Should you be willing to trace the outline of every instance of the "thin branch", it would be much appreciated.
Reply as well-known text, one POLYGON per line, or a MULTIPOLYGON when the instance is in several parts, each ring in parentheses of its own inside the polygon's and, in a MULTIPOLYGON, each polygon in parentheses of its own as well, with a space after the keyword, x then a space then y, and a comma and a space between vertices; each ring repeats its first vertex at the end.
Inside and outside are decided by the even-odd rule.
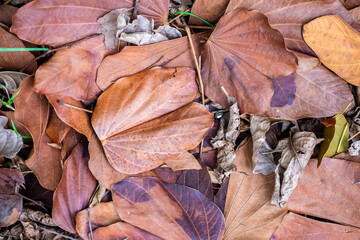
POLYGON ((65 103, 58 99, 57 102, 58 104, 68 107, 78 110, 79 110, 89 113, 93 113, 93 111, 83 108, 79 107, 69 104, 65 103))
POLYGON ((65 238, 73 240, 77 240, 77 238, 74 238, 70 236, 68 236, 64 234, 62 234, 52 230, 39 226, 38 227, 39 229, 55 234, 65 238))

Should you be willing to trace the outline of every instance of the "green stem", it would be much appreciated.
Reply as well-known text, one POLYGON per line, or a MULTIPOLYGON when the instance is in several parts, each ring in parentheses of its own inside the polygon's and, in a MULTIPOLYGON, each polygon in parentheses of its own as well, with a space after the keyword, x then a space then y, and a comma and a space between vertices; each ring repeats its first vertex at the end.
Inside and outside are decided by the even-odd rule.
POLYGON ((9 52, 24 51, 46 51, 50 49, 47 48, 0 48, 0 52, 9 52))
POLYGON ((207 24, 208 25, 212 27, 214 27, 214 25, 202 18, 194 14, 187 12, 182 11, 179 11, 174 13, 175 15, 178 14, 183 14, 192 16, 197 18, 201 20, 207 24))

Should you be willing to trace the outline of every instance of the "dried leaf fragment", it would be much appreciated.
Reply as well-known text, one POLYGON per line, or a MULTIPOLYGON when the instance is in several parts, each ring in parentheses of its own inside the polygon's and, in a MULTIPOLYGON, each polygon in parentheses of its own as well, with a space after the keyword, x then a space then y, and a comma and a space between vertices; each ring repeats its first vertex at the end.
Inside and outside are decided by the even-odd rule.
POLYGON ((320 17, 304 25, 303 30, 303 37, 306 42, 317 55, 323 64, 337 74, 342 78, 353 85, 360 86, 360 34, 343 20, 340 16, 334 15, 330 15, 326 16, 320 17))
POLYGON ((271 122, 269 118, 258 117, 253 115, 251 115, 250 120, 250 131, 252 136, 253 146, 253 152, 252 161, 253 167, 254 169, 257 165, 259 161, 259 152, 261 148, 264 144, 266 140, 266 133, 270 128, 271 122))
POLYGON ((296 187, 299 180, 302 177, 303 171, 311 157, 311 156, 316 145, 324 139, 317 139, 315 134, 311 132, 296 132, 288 141, 287 147, 283 150, 281 158, 275 170, 276 178, 275 186, 271 200, 271 204, 278 205, 276 206, 282 207, 286 204, 291 194, 296 187))
POLYGON ((12 129, 4 129, 7 123, 8 119, 8 118, 4 116, 0 116, 0 156, 3 156, 10 159, 16 156, 16 155, 21 149, 23 145, 23 141, 21 137, 15 133, 12 129))

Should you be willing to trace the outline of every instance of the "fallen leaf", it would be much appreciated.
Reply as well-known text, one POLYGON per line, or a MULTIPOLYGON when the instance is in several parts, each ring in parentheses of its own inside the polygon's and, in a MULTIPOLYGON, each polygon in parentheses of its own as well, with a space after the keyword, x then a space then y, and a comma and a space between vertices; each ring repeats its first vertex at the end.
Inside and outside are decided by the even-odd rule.
POLYGON ((314 52, 307 46, 302 37, 302 26, 305 24, 318 17, 331 14, 335 14, 339 15, 347 22, 358 29, 360 29, 360 25, 344 7, 338 0, 294 0, 290 2, 279 0, 273 0, 270 5, 266 0, 231 0, 225 13, 227 13, 237 8, 241 8, 249 10, 257 10, 267 16, 270 25, 281 32, 284 37, 285 43, 287 48, 292 50, 310 55, 315 56, 314 52))
POLYGON ((199 161, 201 168, 200 170, 184 170, 179 176, 176 182, 177 184, 189 187, 197 190, 206 196, 209 200, 214 201, 214 198, 213 189, 209 172, 206 166, 203 162, 199 161))
POLYGON ((11 95, 16 91, 19 86, 21 82, 25 77, 29 76, 28 74, 20 72, 8 71, 4 71, 0 72, 0 84, 4 85, 2 86, 0 86, 0 89, 2 89, 10 95, 11 95))
POLYGON ((54 190, 57 186, 62 176, 61 159, 60 150, 53 148, 47 144, 52 142, 50 138, 46 135, 46 128, 50 113, 50 105, 45 96, 41 96, 39 95, 31 89, 34 79, 30 76, 23 80, 18 90, 19 92, 14 102, 15 106, 15 119, 30 132, 34 144, 33 153, 25 162, 28 167, 34 172, 42 186, 47 189, 54 190))
POLYGON ((81 210, 87 207, 89 204, 90 199, 97 186, 97 181, 92 175, 88 167, 88 163, 89 155, 87 151, 87 145, 86 141, 81 141, 74 149, 64 165, 63 175, 59 184, 54 193, 54 200, 52 213, 53 219, 60 228, 72 233, 76 233, 75 224, 75 215, 81 210))
POLYGON ((227 177, 221 186, 219 190, 214 197, 214 202, 220 209, 220 210, 224 213, 225 206, 227 194, 227 192, 229 181, 229 177, 228 179, 227 177))
POLYGON ((118 222, 116 223, 115 223, 105 227, 101 227, 96 229, 93 234, 94 235, 94 239, 138 239, 157 240, 161 240, 162 238, 157 237, 150 233, 125 222, 118 222))
POLYGON ((232 163, 236 156, 235 151, 236 138, 237 139, 240 133, 240 123, 239 110, 237 102, 235 98, 229 96, 226 91, 228 102, 228 104, 230 107, 229 112, 224 114, 221 119, 219 128, 215 137, 211 141, 212 146, 217 150, 217 168, 213 171, 215 172, 215 176, 220 184, 227 177, 233 172, 237 170, 235 165, 232 163))
POLYGON ((84 136, 77 132, 72 128, 71 128, 67 135, 65 137, 62 143, 62 147, 61 152, 62 161, 64 161, 68 158, 75 147, 83 140, 84 136))
POLYGON ((59 95, 65 97, 71 97, 76 100, 87 100, 96 98, 101 91, 95 82, 96 78, 96 72, 98 67, 105 56, 111 52, 105 46, 103 36, 97 36, 83 41, 74 45, 69 49, 60 50, 48 61, 40 66, 36 73, 33 88, 38 94, 55 95, 59 95))
POLYGON ((160 238, 167 239, 222 239, 225 224, 223 216, 218 207, 203 195, 195 189, 173 184, 164 183, 155 178, 148 177, 146 178, 128 178, 112 186, 112 195, 115 206, 121 219, 160 238), (127 190, 132 188, 132 192, 127 190))
POLYGON ((324 132, 324 136, 325 140, 322 142, 319 154, 319 161, 318 165, 320 165, 323 157, 332 157, 339 153, 346 152, 349 147, 348 137, 349 139, 349 125, 345 117, 341 114, 337 114, 335 117, 321 121, 325 125, 324 132))
POLYGON ((0 199, 1 203, 0 208, 0 227, 6 227, 16 222, 20 216, 22 210, 23 200, 22 196, 14 194, 17 192, 16 188, 25 183, 23 175, 20 171, 13 169, 4 168, 0 168, 0 199))
POLYGON ((287 202, 291 194, 296 187, 300 178, 302 177, 303 171, 311 157, 313 153, 314 147, 324 139, 318 139, 314 133, 310 132, 298 132, 288 139, 286 148, 282 152, 281 158, 275 170, 275 185, 272 198, 270 203, 282 207, 287 203, 287 202))
MULTIPOLYGON (((119 53, 106 57, 101 64, 98 70, 97 78, 96 82, 101 89, 105 90, 119 78, 132 75, 150 68, 154 66, 171 67, 194 67, 194 64, 189 42, 187 37, 182 37, 182 38, 171 40, 164 42, 143 46, 127 46, 119 53)), ((192 38, 196 52, 200 53, 200 39, 199 35, 193 34, 192 38)))
POLYGON ((80 108, 84 108, 83 104, 79 101, 77 101, 70 97, 64 97, 56 95, 47 95, 46 97, 53 107, 58 117, 65 123, 69 126, 73 128, 78 132, 84 135, 89 139, 90 139, 93 133, 93 129, 90 120, 90 116, 86 112, 66 106, 60 103, 68 104, 80 108))
POLYGON ((252 147, 252 141, 249 141, 236 151, 236 158, 234 162, 239 172, 232 173, 228 184, 224 215, 226 221, 224 239, 242 239, 246 240, 259 239, 269 239, 271 235, 280 224, 284 215, 286 214, 287 208, 279 208, 270 204, 271 197, 275 181, 274 174, 266 176, 261 174, 253 174, 251 169, 252 147))
POLYGON ((195 72, 188 68, 153 68, 129 77, 121 78, 101 95, 98 100, 92 118, 92 124, 96 133, 102 144, 107 158, 112 167, 121 173, 134 174, 150 170, 158 166, 168 159, 175 157, 196 146, 210 129, 213 124, 213 118, 207 108, 197 103, 190 103, 194 98, 197 92, 197 85, 195 81, 195 72), (117 98, 120 93, 123 98, 117 98))
POLYGON ((69 132, 71 128, 62 121, 56 114, 55 110, 53 108, 51 111, 51 116, 49 120, 49 122, 46 129, 46 133, 51 139, 54 143, 61 143, 69 132))
POLYGON ((273 94, 270 78, 277 78, 289 75, 297 69, 297 59, 294 53, 287 51, 280 32, 270 27, 265 16, 257 11, 248 11, 237 9, 222 17, 205 45, 204 51, 202 54, 202 76, 204 81, 205 93, 211 100, 219 103, 223 106, 228 106, 226 95, 220 89, 221 85, 225 88, 229 95, 235 97, 242 112, 259 115, 265 115, 270 109, 269 102, 273 94), (258 89, 261 89, 261 96, 258 89), (276 66, 272 63, 277 62, 276 66))
POLYGON ((253 169, 253 173, 256 174, 263 173, 261 174, 267 175, 271 174, 275 172, 276 166, 274 159, 274 157, 272 153, 273 149, 272 150, 266 141, 264 143, 257 152, 257 155, 258 161, 254 168, 253 169))
POLYGON ((12 25, 12 17, 18 9, 18 8, 15 7, 7 4, 1 4, 0 7, 0 23, 2 23, 9 27, 12 25))
POLYGON ((348 226, 343 226, 338 224, 330 223, 319 221, 296 214, 289 212, 284 218, 281 224, 271 237, 270 240, 285 240, 289 239, 298 240, 319 240, 317 239, 336 240, 341 239, 346 240, 350 240, 360 238, 360 229, 348 226))
POLYGON ((195 157, 190 153, 189 152, 185 152, 179 156, 178 157, 169 159, 165 161, 166 165, 170 167, 173 171, 188 170, 194 169, 195 170, 199 170, 203 168, 201 166, 195 157))
MULTIPOLYGON (((115 207, 112 201, 110 202, 100 203, 96 205, 90 209, 86 209, 82 210, 76 214, 76 231, 84 240, 88 240, 89 238, 88 236, 90 232, 90 223, 92 231, 93 231, 100 227, 107 226, 117 222, 122 221, 118 215, 115 207)), ((94 238, 97 239, 102 239, 100 238, 94 238)))
POLYGON ((358 70, 360 65, 360 55, 359 57, 360 49, 360 34, 343 20, 340 16, 334 15, 329 15, 318 18, 304 25, 303 30, 303 36, 305 41, 309 46, 317 55, 322 63, 323 64, 342 78, 353 85, 360 86, 360 71, 358 70))
MULTIPOLYGON (((14 71, 18 71, 22 69, 31 61, 35 58, 33 54, 27 51, 14 51, 12 52, 0 52, 0 69, 10 70, 14 71)), ((0 48, 26 48, 22 41, 12 34, 0 27, 0 48)), ((25 70, 25 72, 30 73, 35 73, 37 66, 36 62, 35 62, 29 66, 25 70)))
POLYGON ((359 6, 360 5, 360 1, 358 0, 345 0, 344 6, 348 9, 349 9, 349 10, 359 6))
MULTIPOLYGON (((224 14, 229 2, 229 0, 220 0, 216 1, 208 0, 196 0, 191 9, 191 13, 196 15, 206 20, 211 23, 216 23, 224 14)), ((199 19, 194 17, 190 17, 189 24, 202 25, 207 25, 203 21, 199 19)))
POLYGON ((264 118, 251 115, 250 118, 250 132, 252 137, 253 145, 252 167, 255 170, 256 167, 259 162, 259 159, 261 159, 261 153, 259 153, 260 150, 264 145, 266 141, 266 134, 269 130, 270 129, 271 121, 269 118, 264 118))
POLYGON ((23 145, 23 143, 22 138, 11 129, 4 129, 8 121, 8 118, 4 116, 0 116, 0 156, 3 156, 7 158, 14 158, 21 149, 23 145))
MULTIPOLYGON (((12 123, 14 123, 15 127, 20 135, 23 136, 30 136, 30 134, 27 129, 15 120, 14 112, 12 111, 6 111, 0 110, 0 115, 6 116, 9 120, 7 124, 7 128, 9 129, 11 128, 12 130, 12 123)), ((29 139, 23 139, 23 142, 27 143, 28 141, 31 142, 31 140, 29 139)))
POLYGON ((298 67, 296 71, 298 73, 305 73, 309 72, 318 67, 321 65, 320 60, 317 58, 306 55, 298 52, 294 52, 298 59, 298 67))
POLYGON ((351 10, 350 11, 350 12, 357 21, 360 22, 360 6, 355 8, 351 10))
POLYGON ((137 45, 146 45, 177 38, 183 35, 175 28, 171 27, 167 24, 163 25, 156 29, 154 29, 154 20, 148 20, 145 16, 137 15, 135 19, 131 22, 131 17, 132 13, 129 9, 123 8, 114 10, 107 14, 97 20, 101 25, 97 32, 104 35, 105 41, 106 46, 110 48, 115 49, 118 44, 120 40, 137 45))
POLYGON ((300 180, 295 190, 292 194, 289 200, 288 205, 290 211, 325 219, 338 223, 352 226, 360 228, 360 217, 358 203, 360 202, 359 185, 354 184, 360 181, 359 173, 360 171, 360 163, 335 159, 325 158, 319 168, 317 165, 317 159, 311 159, 304 171, 303 177, 300 180))
MULTIPOLYGON (((13 25, 10 31, 17 35, 22 39, 40 45, 50 45, 57 46, 72 42, 97 33, 100 24, 97 23, 97 19, 114 9, 123 8, 133 8, 135 0, 114 1, 108 0, 91 2, 87 1, 80 1, 70 0, 65 3, 61 1, 43 0, 38 0, 29 3, 19 9, 13 19, 13 25)), ((161 24, 167 22, 169 1, 167 0, 153 2, 152 0, 143 0, 139 2, 138 13, 150 19, 154 19, 156 24, 161 24)))

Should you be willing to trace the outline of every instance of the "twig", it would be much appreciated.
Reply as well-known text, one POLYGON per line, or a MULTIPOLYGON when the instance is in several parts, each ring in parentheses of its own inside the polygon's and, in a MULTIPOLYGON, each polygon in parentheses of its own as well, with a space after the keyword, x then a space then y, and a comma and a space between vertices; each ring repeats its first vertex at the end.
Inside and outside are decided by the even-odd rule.
POLYGON ((78 240, 75 238, 71 237, 64 234, 62 234, 52 230, 39 226, 38 227, 39 229, 55 234, 63 237, 69 239, 74 240, 78 240))
POLYGON ((53 52, 58 51, 63 49, 70 48, 70 46, 63 46, 65 47, 55 48, 57 49, 52 49, 47 51, 41 55, 33 59, 24 66, 20 71, 21 72, 25 71, 29 66, 38 60, 44 57, 48 54, 53 52))
MULTIPOLYGON (((179 14, 179 15, 169 21, 168 24, 172 23, 172 22, 177 20, 178 19, 182 16, 186 14, 179 14)), ((188 12, 191 10, 189 9, 184 12, 188 12)))
POLYGON ((202 100, 202 104, 205 105, 204 87, 203 83, 199 66, 198 61, 197 59, 195 50, 192 39, 191 34, 190 28, 187 25, 185 28, 189 41, 193 57, 197 71, 198 75, 200 88, 202 100))
POLYGON ((138 6, 140 2, 140 0, 135 0, 134 5, 133 13, 132 13, 130 21, 131 22, 137 17, 138 7, 138 6))
POLYGON ((31 199, 19 193, 16 193, 16 195, 18 195, 31 202, 42 208, 42 209, 46 211, 46 213, 51 213, 47 210, 49 209, 47 209, 42 205, 34 200, 31 199))
POLYGON ((79 107, 69 104, 65 103, 58 99, 57 102, 58 104, 68 107, 78 110, 85 111, 83 112, 93 113, 93 111, 83 108, 79 107))

